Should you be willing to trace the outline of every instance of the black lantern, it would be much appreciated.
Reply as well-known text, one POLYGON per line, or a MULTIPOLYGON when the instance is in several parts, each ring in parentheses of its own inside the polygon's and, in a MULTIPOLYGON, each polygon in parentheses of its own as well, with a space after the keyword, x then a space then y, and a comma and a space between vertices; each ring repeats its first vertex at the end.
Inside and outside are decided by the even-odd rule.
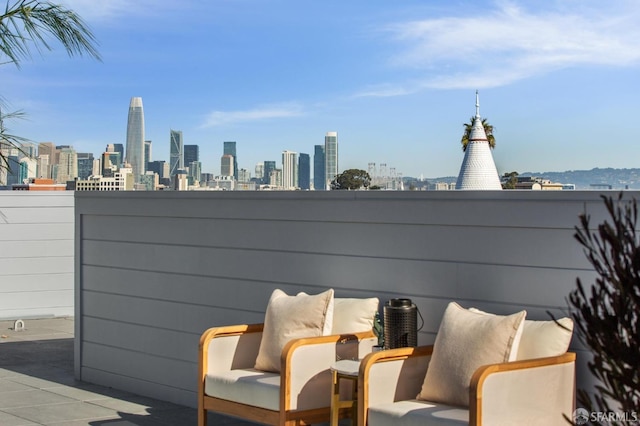
POLYGON ((417 347, 417 317, 418 313, 417 306, 412 303, 411 299, 401 298, 391 299, 384 304, 384 349, 392 349, 402 347, 417 347))

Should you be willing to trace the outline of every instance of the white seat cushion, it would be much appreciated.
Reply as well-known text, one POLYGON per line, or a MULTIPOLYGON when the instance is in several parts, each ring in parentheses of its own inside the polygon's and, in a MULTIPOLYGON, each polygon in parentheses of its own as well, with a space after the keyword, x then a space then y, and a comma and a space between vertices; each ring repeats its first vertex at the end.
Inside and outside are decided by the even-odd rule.
POLYGON ((368 409, 368 426, 437 426, 468 425, 469 419, 469 411, 464 408, 449 405, 432 403, 427 401, 413 400, 407 400, 390 403, 377 405, 368 409))
POLYGON ((280 398, 280 375, 277 373, 272 373, 254 369, 238 369, 234 370, 205 375, 205 394, 209 396, 237 402, 247 403, 257 407, 278 411, 280 398))

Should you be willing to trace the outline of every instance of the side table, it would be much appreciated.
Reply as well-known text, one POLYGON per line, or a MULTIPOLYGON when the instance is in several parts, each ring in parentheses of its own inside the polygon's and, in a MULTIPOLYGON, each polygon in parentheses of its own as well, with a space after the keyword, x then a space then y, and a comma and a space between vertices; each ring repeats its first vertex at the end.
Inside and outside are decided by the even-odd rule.
POLYGON ((330 426, 338 426, 340 408, 351 408, 352 412, 351 418, 353 426, 357 424, 357 386, 360 363, 358 360, 350 360, 347 359, 334 362, 330 368, 332 373, 332 388, 330 418, 330 426), (352 381, 352 391, 350 400, 340 400, 340 383, 343 379, 352 381))

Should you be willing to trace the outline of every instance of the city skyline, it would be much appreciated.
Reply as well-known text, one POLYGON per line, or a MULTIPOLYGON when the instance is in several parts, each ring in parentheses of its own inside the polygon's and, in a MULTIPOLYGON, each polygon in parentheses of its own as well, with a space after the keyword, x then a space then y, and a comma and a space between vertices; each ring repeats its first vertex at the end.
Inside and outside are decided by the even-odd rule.
POLYGON ((281 1, 266 4, 253 0, 225 2, 116 1, 101 3, 68 0, 64 3, 78 12, 96 33, 103 62, 77 58, 69 60, 61 48, 35 56, 18 70, 8 64, 0 68, 0 78, 7 82, 2 96, 12 103, 2 110, 25 110, 29 119, 5 122, 12 133, 40 142, 74 146, 78 152, 101 153, 107 144, 126 143, 126 116, 122 105, 133 96, 145 99, 145 139, 154 141, 154 160, 169 160, 169 129, 181 129, 185 144, 199 145, 203 171, 216 173, 220 158, 220 141, 237 141, 241 167, 249 169, 262 160, 277 160, 283 149, 310 154, 328 130, 340 132, 340 169, 367 168, 367 162, 388 163, 405 176, 456 176, 464 155, 460 147, 463 125, 473 113, 474 92, 479 88, 484 116, 495 126, 496 147, 493 154, 499 173, 589 169, 596 167, 634 168, 640 151, 631 137, 639 88, 635 81, 640 60, 639 30, 634 23, 640 15, 638 3, 621 0, 607 2, 560 0, 549 2, 514 1, 404 2, 400 5, 329 1, 316 4, 281 1))

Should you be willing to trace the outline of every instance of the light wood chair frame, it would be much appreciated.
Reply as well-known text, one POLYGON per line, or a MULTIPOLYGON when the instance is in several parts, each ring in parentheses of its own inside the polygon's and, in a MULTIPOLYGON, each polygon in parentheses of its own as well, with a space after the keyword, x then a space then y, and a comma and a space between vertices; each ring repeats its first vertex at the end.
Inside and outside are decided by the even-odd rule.
MULTIPOLYGON (((330 406, 306 410, 294 410, 290 409, 291 390, 290 386, 291 368, 291 359, 296 349, 306 345, 328 344, 333 343, 337 344, 355 340, 360 341, 366 339, 378 340, 372 331, 340 335, 335 335, 296 339, 287 343, 282 352, 281 361, 279 411, 270 410, 245 403, 212 397, 205 394, 205 380, 208 369, 208 359, 209 345, 212 339, 228 336, 238 336, 249 333, 262 333, 264 324, 253 324, 249 325, 239 325, 210 328, 202 334, 199 345, 198 364, 198 426, 207 426, 207 411, 211 411, 269 425, 280 426, 299 426, 327 422, 330 418, 330 406)), ((341 418, 350 416, 349 411, 345 409, 340 414, 341 418)), ((327 388, 327 394, 330 395, 331 389, 327 388)), ((327 371, 331 365, 326 365, 327 371)))

